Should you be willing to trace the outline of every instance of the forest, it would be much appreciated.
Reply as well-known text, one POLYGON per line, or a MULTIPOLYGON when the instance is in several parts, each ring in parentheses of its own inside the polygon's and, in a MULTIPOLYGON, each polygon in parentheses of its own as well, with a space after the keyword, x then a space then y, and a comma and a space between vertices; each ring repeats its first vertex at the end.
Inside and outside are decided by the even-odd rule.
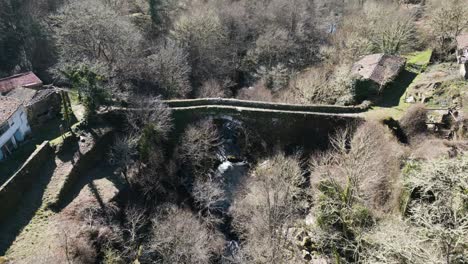
MULTIPOLYGON (((168 263, 336 263, 468 263, 468 92, 468 82, 460 77, 435 81, 445 69, 454 69, 457 55, 457 37, 468 32, 468 0, 0 0, 0 78, 32 70, 45 84, 73 91, 85 110, 84 121, 76 128, 67 128, 79 141, 81 132, 111 124, 116 134, 97 164, 113 171, 106 177, 121 184, 115 199, 105 203, 80 202, 58 209, 52 207, 59 245, 43 243, 43 251, 23 254, 15 247, 0 258, 0 263, 168 263), (360 120, 337 128, 327 136, 328 141, 315 148, 269 137, 239 120, 204 117, 190 123, 174 116, 175 109, 167 105, 169 99, 223 98, 297 105, 370 106, 366 113, 344 113, 360 120), (380 54, 404 57, 406 61, 404 72, 416 83, 426 77, 434 84, 434 94, 426 95, 420 86, 405 85, 415 90, 411 98, 421 96, 423 100, 387 106, 394 90, 371 95, 363 86, 361 78, 353 73, 353 66, 362 56, 380 54), (439 130, 431 115, 437 107, 450 110, 439 130), (428 64, 420 67, 413 60, 430 49, 428 64), (453 108, 437 101, 442 95, 455 104, 453 108)), ((299 131, 305 139, 317 136, 314 131, 299 131)), ((282 126, 292 126, 292 120, 274 120, 282 126)), ((392 89, 404 81, 388 80, 392 89)), ((62 111, 65 120, 69 112, 67 103, 62 111)))

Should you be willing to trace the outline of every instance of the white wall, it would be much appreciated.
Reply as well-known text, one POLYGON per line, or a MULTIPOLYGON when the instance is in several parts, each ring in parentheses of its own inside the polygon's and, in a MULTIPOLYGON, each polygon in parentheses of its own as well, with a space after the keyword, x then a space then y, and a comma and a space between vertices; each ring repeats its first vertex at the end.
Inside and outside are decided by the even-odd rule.
MULTIPOLYGON (((27 115, 23 106, 20 106, 20 107, 10 118, 7 122, 10 124, 10 127, 4 134, 0 135, 0 148, 7 142, 13 138, 13 142, 17 142, 14 138, 15 133, 18 131, 19 134, 23 137, 27 134, 31 132, 30 126, 29 126, 27 118, 27 115)), ((0 159, 2 159, 2 155, 0 155, 0 159)))

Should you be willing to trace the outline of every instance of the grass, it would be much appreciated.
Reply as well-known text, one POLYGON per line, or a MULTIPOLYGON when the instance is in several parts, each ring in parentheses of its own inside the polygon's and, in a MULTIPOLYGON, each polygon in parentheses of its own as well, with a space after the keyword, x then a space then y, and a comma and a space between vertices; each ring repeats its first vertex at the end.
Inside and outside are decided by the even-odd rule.
POLYGON ((432 50, 429 49, 424 51, 416 52, 404 55, 407 60, 407 64, 404 71, 397 77, 395 81, 388 85, 384 90, 380 96, 380 98, 372 109, 365 114, 366 118, 373 119, 382 120, 390 117, 398 120, 404 114, 411 104, 405 102, 407 89, 418 79, 419 74, 425 70, 429 64, 432 54, 432 50))
POLYGON ((428 49, 424 51, 415 52, 408 54, 404 55, 405 58, 407 58, 407 68, 421 72, 425 70, 429 64, 432 56, 432 49, 428 49))

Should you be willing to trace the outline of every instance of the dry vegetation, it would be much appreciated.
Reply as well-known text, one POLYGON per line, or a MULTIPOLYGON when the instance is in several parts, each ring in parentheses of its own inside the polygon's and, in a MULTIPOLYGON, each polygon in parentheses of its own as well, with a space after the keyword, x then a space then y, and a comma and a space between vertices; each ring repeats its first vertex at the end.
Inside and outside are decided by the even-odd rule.
MULTIPOLYGON (((118 133, 107 158, 126 185, 115 199, 103 201, 75 200, 75 204, 63 211, 57 226, 63 230, 57 255, 37 252, 45 263, 190 263, 467 263, 468 204, 468 146, 462 132, 452 137, 457 140, 441 139, 427 130, 427 109, 418 103, 407 110, 402 118, 391 125, 369 120, 331 135, 328 150, 291 154, 291 149, 280 149, 267 156, 250 158, 248 171, 236 190, 226 190, 226 179, 221 179, 219 165, 230 157, 221 157, 220 146, 234 141, 224 138, 225 127, 211 119, 202 119, 179 128, 181 133, 176 135, 171 111, 160 99, 167 98, 220 97, 308 104, 357 105, 356 77, 351 75, 351 65, 360 56, 375 53, 400 54, 433 47, 436 60, 449 60, 455 37, 468 27, 465 16, 468 6, 467 0, 390 1, 364 0, 339 1, 317 0, 268 0, 262 1, 234 0, 136 0, 39 0, 0 0, 0 77, 24 70, 36 70, 45 80, 69 86, 79 92, 91 118, 104 103, 130 107, 122 115, 118 133)), ((252 143, 244 151, 256 153, 252 143)), ((463 131, 463 120, 455 124, 463 131)))

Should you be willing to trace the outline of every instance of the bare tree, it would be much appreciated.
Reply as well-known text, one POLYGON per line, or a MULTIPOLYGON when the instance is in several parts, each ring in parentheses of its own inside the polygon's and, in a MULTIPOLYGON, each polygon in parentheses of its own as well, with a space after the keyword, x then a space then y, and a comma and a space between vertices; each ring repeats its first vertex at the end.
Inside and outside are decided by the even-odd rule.
POLYGON ((428 15, 433 37, 435 37, 436 48, 438 48, 443 55, 448 55, 450 49, 455 46, 455 38, 468 27, 468 22, 465 16, 468 11, 468 1, 464 0, 458 0, 436 1, 432 0, 428 5, 428 15))
POLYGON ((229 78, 233 71, 235 65, 231 57, 226 30, 221 22, 221 18, 213 6, 213 2, 193 1, 189 4, 190 8, 175 21, 173 30, 170 34, 189 52, 189 59, 192 70, 192 77, 195 85, 199 85, 204 81, 211 79, 223 80, 229 78))
POLYGON ((293 263, 299 258, 289 238, 290 228, 297 219, 298 213, 302 206, 300 202, 303 192, 301 185, 305 182, 298 157, 287 157, 283 154, 277 154, 269 160, 264 161, 258 164, 245 184, 245 190, 236 197, 231 208, 233 219, 233 224, 243 240, 241 249, 247 257, 247 262, 264 263, 293 263))
POLYGON ((100 1, 81 0, 69 2, 59 10, 57 15, 53 16, 55 35, 60 52, 60 61, 65 64, 70 63, 74 63, 86 60, 105 63, 113 70, 120 68, 135 56, 135 47, 139 47, 142 37, 127 18, 118 14, 100 1))
POLYGON ((317 226, 327 233, 320 240, 319 251, 329 256, 336 255, 349 261, 358 261, 362 252, 361 241, 365 232, 375 224, 375 217, 387 212, 392 212, 398 208, 398 195, 400 187, 397 180, 400 172, 400 160, 402 153, 398 144, 389 131, 383 125, 372 122, 363 123, 352 135, 352 130, 348 129, 338 134, 331 139, 332 151, 313 157, 311 161, 311 171, 312 193, 315 203, 312 211, 316 219, 317 226))
POLYGON ((172 97, 181 98, 186 97, 191 90, 191 87, 189 79, 191 71, 191 68, 188 61, 188 54, 172 40, 168 39, 156 47, 153 54, 145 58, 141 64, 141 66, 136 68, 137 73, 134 74, 141 75, 141 79, 147 82, 150 81, 156 85, 156 87, 168 97, 172 97))
POLYGON ((141 134, 143 128, 148 124, 152 125, 154 128, 156 133, 163 138, 166 138, 173 126, 172 121, 172 117, 171 110, 161 101, 159 97, 143 96, 134 95, 130 100, 130 108, 127 112, 126 118, 129 125, 129 129, 131 133, 137 134, 141 134))
POLYGON ((193 187, 192 194, 197 204, 201 209, 201 213, 208 222, 214 223, 219 222, 215 214, 221 212, 224 208, 225 203, 227 198, 225 191, 222 187, 221 183, 217 181, 211 177, 205 180, 201 179, 196 180, 193 187))
POLYGON ((405 51, 411 50, 412 46, 417 42, 415 24, 415 19, 412 13, 401 11, 397 5, 392 7, 382 5, 378 5, 369 9, 367 14, 370 19, 370 25, 372 28, 372 34, 370 38, 373 44, 378 51, 388 54, 398 54, 405 51))
POLYGON ((159 211, 157 215, 153 220, 153 228, 150 241, 143 254, 145 259, 159 263, 165 263, 169 264, 176 263, 198 263, 200 264, 211 263, 214 258, 220 254, 223 248, 224 241, 222 236, 217 232, 210 229, 196 218, 191 212, 171 206, 166 206, 159 211))
POLYGON ((412 263, 416 264, 435 263, 443 263, 438 250, 436 246, 422 237, 419 228, 412 225, 406 221, 391 218, 385 220, 378 225, 375 229, 364 235, 365 242, 368 243, 361 257, 364 263, 412 263))
POLYGON ((137 148, 138 137, 132 134, 125 134, 127 135, 117 137, 110 151, 109 156, 110 163, 117 166, 119 171, 129 186, 130 187, 132 186, 129 177, 129 172, 131 168, 135 161, 134 159, 137 158, 138 153, 137 148))
POLYGON ((218 130, 212 120, 205 119, 187 127, 184 132, 181 138, 177 153, 177 157, 183 165, 187 166, 188 170, 196 177, 205 177, 210 174, 214 168, 214 165, 217 159, 217 153, 220 142, 220 138, 218 130))
POLYGON ((466 155, 458 159, 445 159, 432 161, 426 164, 422 164, 421 168, 411 170, 406 178, 406 185, 412 193, 418 192, 419 197, 412 200, 409 204, 410 219, 413 223, 422 228, 422 234, 438 247, 442 263, 462 263, 468 261, 465 250, 468 245, 468 239, 466 235, 468 231, 468 216, 466 208, 466 189, 468 185, 468 159, 466 155))
POLYGON ((138 254, 139 248, 143 242, 143 239, 147 236, 142 232, 142 228, 150 222, 146 215, 145 209, 137 207, 136 205, 131 204, 126 207, 124 211, 125 215, 125 221, 122 230, 124 237, 123 243, 124 249, 124 255, 132 261, 136 259, 138 254))
POLYGON ((213 79, 204 82, 198 90, 197 93, 197 98, 220 98, 229 97, 231 93, 228 88, 224 87, 217 81, 213 79))

